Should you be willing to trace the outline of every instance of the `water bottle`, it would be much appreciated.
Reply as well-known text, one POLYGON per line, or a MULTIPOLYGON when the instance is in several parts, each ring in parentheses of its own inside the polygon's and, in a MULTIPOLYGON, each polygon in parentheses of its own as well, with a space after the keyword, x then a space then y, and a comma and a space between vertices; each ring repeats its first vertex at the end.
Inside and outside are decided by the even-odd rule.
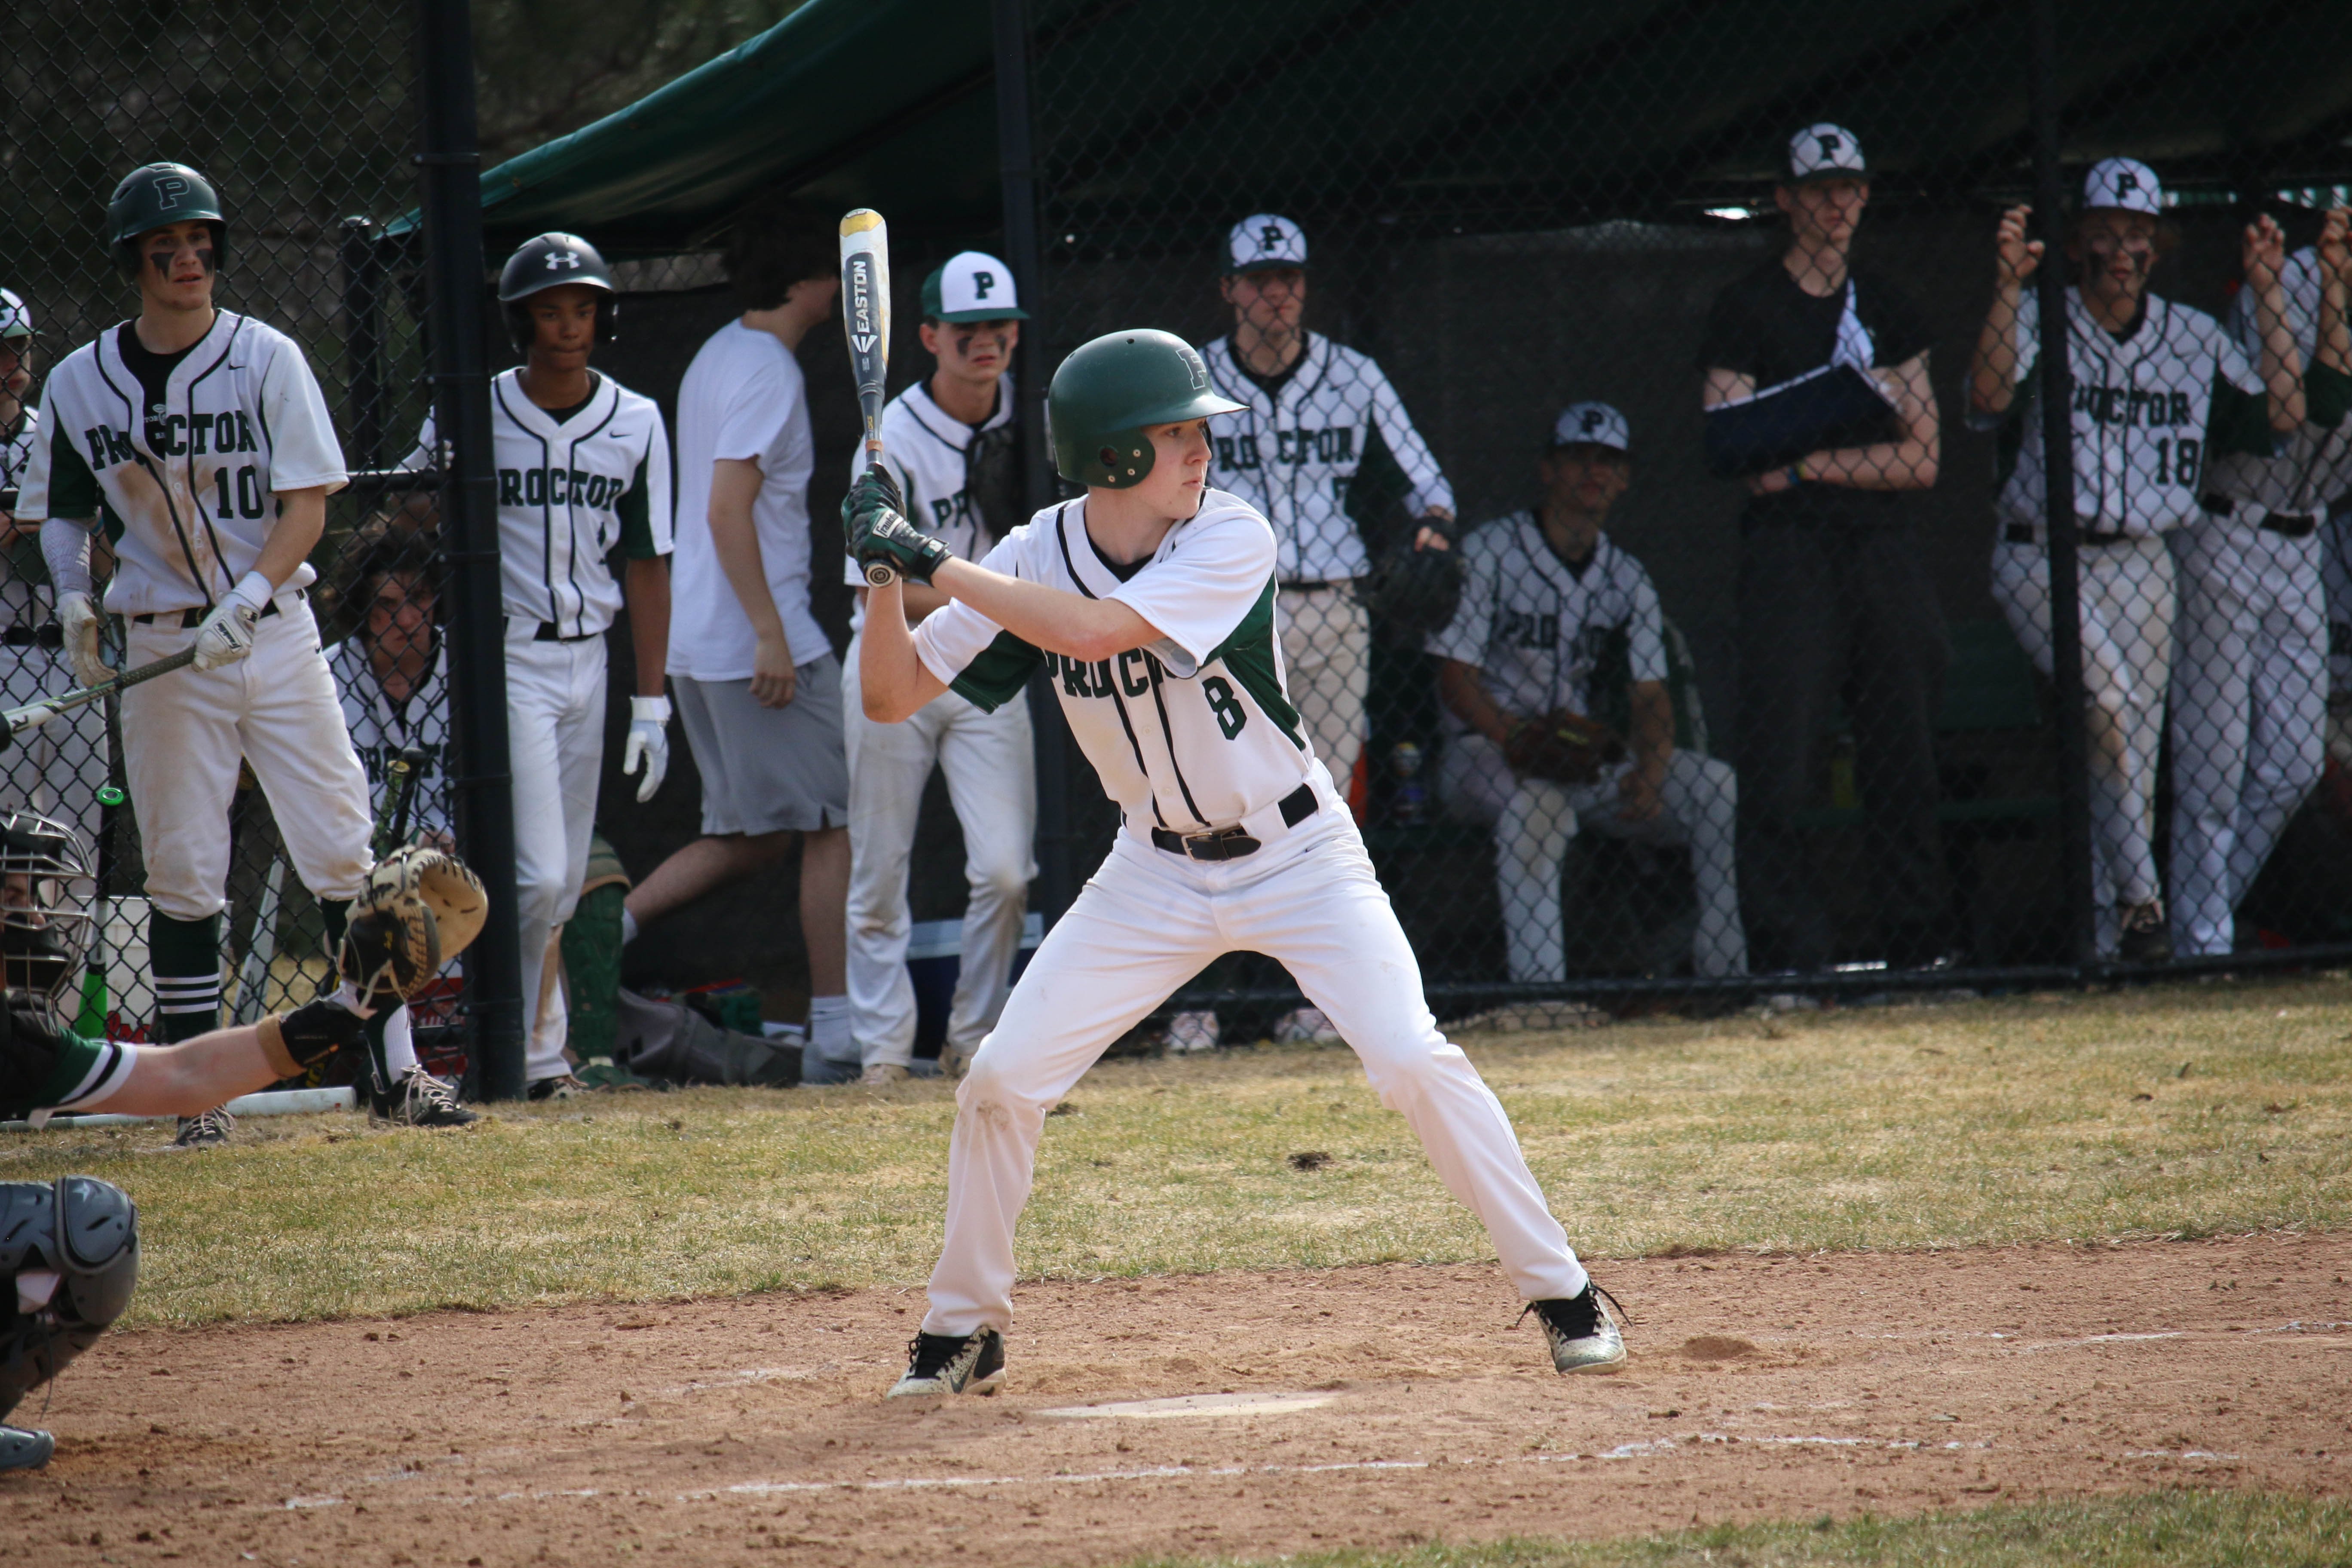
POLYGON ((1422 749, 1412 742, 1399 742, 1392 748, 1391 758, 1392 783, 1391 811, 1392 820, 1400 826, 1420 826, 1426 821, 1427 805, 1426 785, 1422 776, 1423 760, 1422 749))

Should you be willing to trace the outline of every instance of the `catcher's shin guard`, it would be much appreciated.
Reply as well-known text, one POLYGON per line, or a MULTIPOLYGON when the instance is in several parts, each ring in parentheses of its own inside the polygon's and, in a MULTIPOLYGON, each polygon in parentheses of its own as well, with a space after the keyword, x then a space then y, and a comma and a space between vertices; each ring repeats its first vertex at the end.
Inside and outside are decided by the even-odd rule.
POLYGON ((52 1184, 0 1183, 0 1419, 5 1419, 27 1392, 48 1381, 93 1343, 127 1307, 136 1284, 139 1251, 135 1206, 125 1193, 110 1184, 85 1176, 66 1176, 52 1184))

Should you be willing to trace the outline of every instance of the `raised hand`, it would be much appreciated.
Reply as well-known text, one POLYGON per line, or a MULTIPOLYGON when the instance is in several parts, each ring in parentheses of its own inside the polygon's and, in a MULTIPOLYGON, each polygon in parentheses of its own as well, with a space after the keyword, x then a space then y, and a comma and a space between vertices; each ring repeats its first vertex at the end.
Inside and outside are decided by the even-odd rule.
POLYGON ((2245 227, 2242 249, 2242 267, 2246 286, 2265 291, 2278 282, 2284 266, 2285 250, 2284 234, 2274 218, 2265 213, 2245 227))
POLYGON ((2035 273, 2043 257, 2045 248, 2043 241, 2028 238, 2027 226, 2032 211, 2030 205, 2021 205, 2004 211, 1998 226, 1996 238, 1997 258, 2002 280, 2021 283, 2035 273))

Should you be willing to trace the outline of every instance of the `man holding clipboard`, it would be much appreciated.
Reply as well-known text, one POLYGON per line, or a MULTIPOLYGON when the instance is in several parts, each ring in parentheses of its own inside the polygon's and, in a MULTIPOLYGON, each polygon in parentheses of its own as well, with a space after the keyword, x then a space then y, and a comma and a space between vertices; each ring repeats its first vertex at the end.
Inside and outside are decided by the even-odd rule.
POLYGON ((1928 325, 1911 302, 1873 271, 1850 266, 1852 242, 1869 195, 1869 174, 1856 138, 1834 124, 1813 124, 1792 136, 1775 200, 1790 223, 1786 251, 1726 287, 1713 303, 1700 355, 1709 461, 1718 474, 1745 479, 1738 595, 1741 878, 1759 968, 1816 970, 1841 957, 1881 957, 1902 968, 1943 957, 1949 942, 1937 822, 1937 778, 1932 728, 1949 652, 1940 609, 1902 492, 1932 488, 1937 478, 1940 427, 1927 374, 1928 325), (1839 953, 1794 819, 1812 801, 1813 751, 1843 693, 1853 726, 1858 784, 1879 881, 1880 945, 1870 953, 1839 953))

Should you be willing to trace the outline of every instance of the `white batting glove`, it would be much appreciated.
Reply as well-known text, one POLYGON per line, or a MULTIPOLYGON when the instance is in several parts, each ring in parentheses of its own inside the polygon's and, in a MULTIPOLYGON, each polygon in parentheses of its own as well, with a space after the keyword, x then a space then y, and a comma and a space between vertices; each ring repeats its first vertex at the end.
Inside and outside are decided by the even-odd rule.
POLYGON ((670 753, 666 728, 672 712, 671 700, 666 696, 631 698, 631 723, 624 752, 623 770, 625 776, 637 773, 642 763, 645 773, 635 795, 639 803, 648 802, 658 790, 667 773, 670 753))
POLYGON ((76 592, 59 595, 58 608, 63 648, 79 686, 93 686, 111 678, 116 672, 104 663, 100 650, 102 621, 90 594, 76 592))
POLYGON ((200 626, 194 647, 194 668, 204 672, 242 661, 251 652, 257 624, 273 592, 272 585, 259 573, 249 573, 215 607, 200 626))

